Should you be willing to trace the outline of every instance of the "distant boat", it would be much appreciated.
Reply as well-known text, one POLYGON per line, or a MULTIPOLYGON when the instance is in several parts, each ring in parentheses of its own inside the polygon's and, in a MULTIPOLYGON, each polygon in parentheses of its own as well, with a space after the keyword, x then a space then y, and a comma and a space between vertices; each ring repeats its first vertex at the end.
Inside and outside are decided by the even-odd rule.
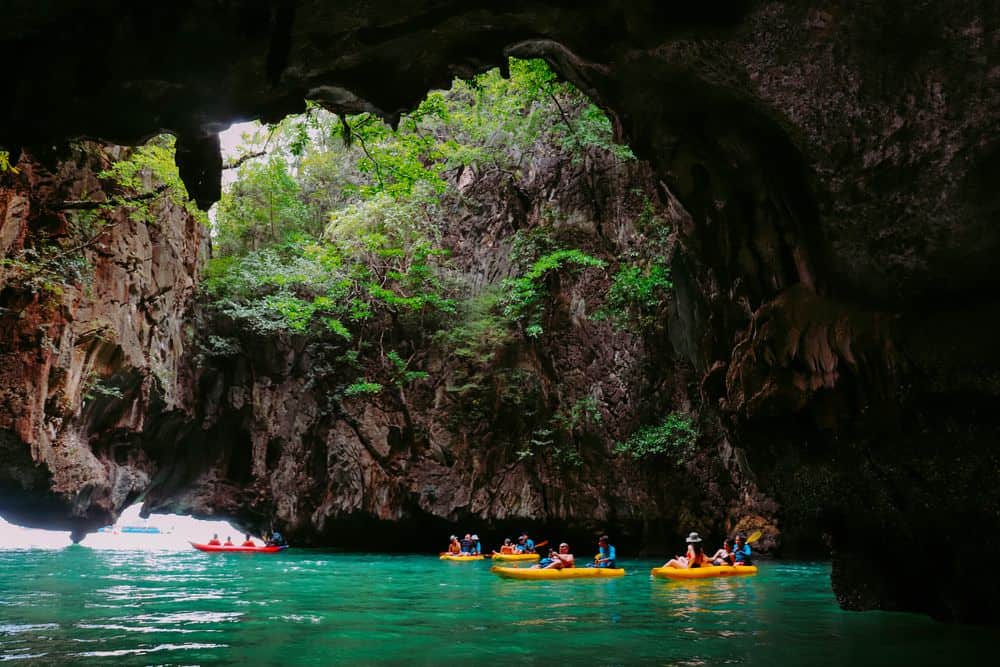
POLYGON ((121 527, 113 526, 107 526, 100 528, 98 532, 102 533, 123 534, 166 534, 171 531, 164 531, 157 527, 151 526, 126 525, 121 527))

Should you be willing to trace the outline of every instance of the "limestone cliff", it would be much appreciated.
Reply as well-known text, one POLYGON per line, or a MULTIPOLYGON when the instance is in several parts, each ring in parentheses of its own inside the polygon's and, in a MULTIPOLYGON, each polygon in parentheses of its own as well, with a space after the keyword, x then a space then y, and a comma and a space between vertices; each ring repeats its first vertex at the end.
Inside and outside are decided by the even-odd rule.
POLYGON ((142 432, 156 410, 178 408, 182 395, 179 379, 184 352, 185 320, 198 279, 203 228, 188 211, 165 197, 150 201, 142 216, 123 203, 116 203, 100 173, 125 150, 82 143, 54 172, 27 156, 0 180, 0 252, 6 260, 0 267, 0 434, 4 463, 0 479, 3 513, 14 521, 81 532, 99 526, 146 490, 152 470, 148 455, 127 446, 127 435, 142 432))

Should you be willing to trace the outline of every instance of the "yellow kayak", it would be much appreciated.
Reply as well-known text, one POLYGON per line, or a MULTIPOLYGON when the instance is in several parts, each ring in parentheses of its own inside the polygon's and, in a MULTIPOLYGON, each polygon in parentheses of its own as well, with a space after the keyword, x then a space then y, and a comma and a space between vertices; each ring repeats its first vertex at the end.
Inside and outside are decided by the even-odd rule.
POLYGON ((479 561, 484 560, 484 556, 480 555, 460 555, 446 554, 442 554, 438 557, 442 560, 459 561, 479 561))
POLYGON ((529 561, 531 562, 540 560, 540 554, 506 554, 494 553, 492 556, 492 560, 499 561, 520 561, 524 562, 529 561))
POLYGON ((544 580, 621 577, 625 575, 625 569, 599 568, 582 568, 550 569, 523 568, 499 566, 492 566, 491 571, 501 577, 513 579, 528 580, 544 580))
POLYGON ((682 580, 699 579, 718 577, 749 575, 755 575, 758 570, 756 566, 725 566, 712 566, 686 569, 667 567, 652 568, 651 573, 653 577, 682 580))

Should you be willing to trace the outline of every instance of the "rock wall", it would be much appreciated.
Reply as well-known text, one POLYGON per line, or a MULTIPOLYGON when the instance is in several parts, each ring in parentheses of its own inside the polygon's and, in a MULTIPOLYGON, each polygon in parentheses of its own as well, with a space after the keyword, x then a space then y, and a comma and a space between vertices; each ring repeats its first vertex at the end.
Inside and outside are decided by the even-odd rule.
POLYGON ((148 221, 125 205, 110 205, 107 180, 97 176, 126 150, 81 143, 53 172, 26 154, 17 164, 18 173, 0 174, 0 287, 0 435, 4 464, 0 471, 0 514, 22 524, 69 529, 80 535, 101 525, 146 490, 153 468, 146 454, 126 446, 127 435, 144 431, 151 413, 179 407, 182 393, 179 379, 184 353, 185 320, 198 278, 204 229, 185 209, 164 198, 150 203, 148 221))

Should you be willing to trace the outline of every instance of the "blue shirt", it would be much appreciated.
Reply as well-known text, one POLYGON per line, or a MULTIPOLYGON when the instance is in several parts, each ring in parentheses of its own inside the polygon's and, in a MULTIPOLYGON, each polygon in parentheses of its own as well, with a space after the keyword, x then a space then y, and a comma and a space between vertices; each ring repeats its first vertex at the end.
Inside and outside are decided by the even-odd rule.
POLYGON ((616 551, 614 545, 609 545, 606 547, 599 547, 599 553, 603 561, 606 558, 609 562, 605 563, 601 563, 601 567, 613 567, 616 560, 616 551))
POLYGON ((750 546, 748 544, 744 544, 743 547, 734 547, 733 553, 735 558, 735 562, 740 563, 750 560, 751 552, 750 546))
POLYGON ((517 550, 521 553, 531 552, 534 551, 535 544, 529 537, 523 545, 519 544, 517 546, 517 550))

